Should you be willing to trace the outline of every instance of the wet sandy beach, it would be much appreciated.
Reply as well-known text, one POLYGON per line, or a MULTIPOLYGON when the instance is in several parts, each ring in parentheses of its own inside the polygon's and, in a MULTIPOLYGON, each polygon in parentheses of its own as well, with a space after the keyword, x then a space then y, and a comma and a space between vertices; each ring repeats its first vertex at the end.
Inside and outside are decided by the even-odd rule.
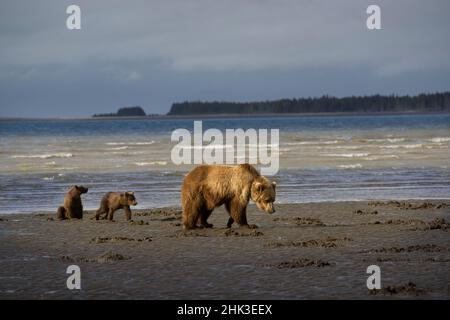
POLYGON ((87 213, 82 221, 56 221, 53 213, 6 215, 0 216, 0 299, 450 299, 450 201, 405 201, 345 202, 277 205, 277 213, 271 215, 257 211, 255 206, 249 206, 248 221, 258 225, 259 229, 226 228, 227 215, 222 208, 215 211, 209 219, 215 228, 182 232, 181 227, 181 213, 179 208, 134 211, 133 222, 126 222, 122 211, 115 214, 116 223, 91 220, 93 212, 87 213), (382 290, 368 291, 366 267, 374 264, 380 266, 382 290), (68 290, 66 268, 73 263, 81 267, 81 290, 68 290))

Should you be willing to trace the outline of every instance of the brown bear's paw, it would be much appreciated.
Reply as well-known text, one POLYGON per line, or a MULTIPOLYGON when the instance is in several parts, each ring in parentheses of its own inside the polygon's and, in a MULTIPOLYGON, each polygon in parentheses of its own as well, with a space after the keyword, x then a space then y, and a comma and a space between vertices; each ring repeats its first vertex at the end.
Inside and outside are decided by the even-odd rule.
POLYGON ((212 224, 207 223, 205 224, 200 225, 200 228, 212 228, 213 226, 213 224, 212 224))
POLYGON ((191 226, 187 225, 183 225, 183 229, 184 231, 193 230, 199 228, 195 225, 191 226))
POLYGON ((256 229, 259 227, 255 224, 247 224, 245 225, 240 225, 240 228, 251 229, 256 229))

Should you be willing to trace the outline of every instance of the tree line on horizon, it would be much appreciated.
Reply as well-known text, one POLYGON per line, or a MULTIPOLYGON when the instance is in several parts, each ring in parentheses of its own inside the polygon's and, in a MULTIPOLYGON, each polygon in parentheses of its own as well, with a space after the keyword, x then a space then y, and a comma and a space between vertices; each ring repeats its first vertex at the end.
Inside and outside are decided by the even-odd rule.
POLYGON ((117 112, 115 113, 95 114, 94 113, 93 117, 133 117, 146 116, 146 114, 142 107, 138 106, 134 106, 132 107, 127 107, 119 108, 117 112))
POLYGON ((421 94, 414 96, 379 95, 365 96, 354 96, 341 98, 325 95, 318 98, 303 98, 283 99, 270 101, 250 102, 236 102, 214 101, 210 102, 202 101, 187 101, 179 103, 174 103, 167 115, 189 115, 212 114, 248 114, 289 113, 329 113, 352 112, 370 113, 387 112, 450 112, 450 90, 449 92, 426 94, 421 94))

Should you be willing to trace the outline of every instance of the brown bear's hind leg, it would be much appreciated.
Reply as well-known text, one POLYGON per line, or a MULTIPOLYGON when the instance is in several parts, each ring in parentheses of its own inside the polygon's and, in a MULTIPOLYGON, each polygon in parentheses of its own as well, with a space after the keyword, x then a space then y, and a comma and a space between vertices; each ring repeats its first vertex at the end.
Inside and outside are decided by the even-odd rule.
POLYGON ((227 212, 229 213, 230 217, 227 223, 227 228, 231 228, 232 224, 234 223, 234 219, 231 216, 231 202, 229 201, 225 203, 225 207, 227 212))
POLYGON ((183 214, 183 227, 185 230, 194 229, 197 227, 196 224, 199 217, 199 214, 197 206, 192 204, 191 202, 187 202, 184 207, 183 214))
POLYGON ((68 219, 66 217, 66 211, 64 207, 60 206, 57 210, 57 219, 62 220, 68 219))
POLYGON ((106 211, 103 205, 101 205, 101 206, 96 212, 95 219, 98 220, 100 219, 101 214, 106 213, 107 213, 107 209, 106 211))

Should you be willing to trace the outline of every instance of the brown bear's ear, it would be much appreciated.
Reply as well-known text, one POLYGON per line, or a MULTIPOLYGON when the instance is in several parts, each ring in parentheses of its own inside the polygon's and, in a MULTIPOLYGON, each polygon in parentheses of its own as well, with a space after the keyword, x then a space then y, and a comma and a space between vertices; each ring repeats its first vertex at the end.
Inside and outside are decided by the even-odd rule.
POLYGON ((273 188, 275 189, 277 185, 275 181, 273 181, 272 184, 273 188))
POLYGON ((134 195, 134 192, 129 191, 124 194, 128 195, 134 195))

